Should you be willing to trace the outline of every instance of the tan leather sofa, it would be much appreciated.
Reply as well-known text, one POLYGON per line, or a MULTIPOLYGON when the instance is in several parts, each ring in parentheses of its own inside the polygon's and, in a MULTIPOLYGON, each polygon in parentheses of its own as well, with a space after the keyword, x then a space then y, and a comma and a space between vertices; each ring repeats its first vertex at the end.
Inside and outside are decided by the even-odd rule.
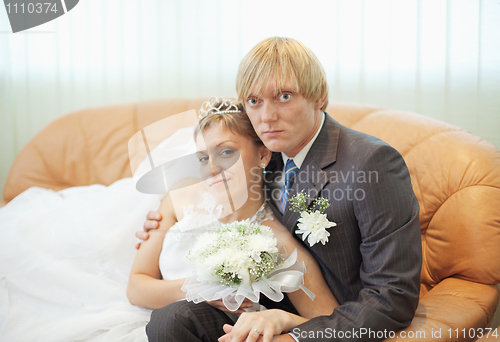
MULTIPOLYGON (((379 107, 334 103, 328 107, 328 113, 342 124, 357 130, 379 137, 393 146, 403 155, 409 168, 415 193, 419 201, 423 255, 421 299, 414 319, 401 340, 416 341, 473 341, 480 335, 479 329, 489 326, 499 301, 499 292, 496 285, 500 282, 500 151, 491 144, 457 127, 414 113, 383 109, 379 107), (435 333, 441 329, 441 339, 435 333)), ((110 106, 83 110, 58 119, 43 130, 22 150, 12 167, 4 191, 4 200, 8 202, 24 190, 34 185, 57 190, 72 186, 100 183, 107 185, 121 178, 131 176, 127 147, 128 141, 138 130, 162 118, 191 109, 198 109, 205 99, 167 99, 141 103, 110 106)), ((171 131, 182 126, 183 122, 174 122, 171 131)))

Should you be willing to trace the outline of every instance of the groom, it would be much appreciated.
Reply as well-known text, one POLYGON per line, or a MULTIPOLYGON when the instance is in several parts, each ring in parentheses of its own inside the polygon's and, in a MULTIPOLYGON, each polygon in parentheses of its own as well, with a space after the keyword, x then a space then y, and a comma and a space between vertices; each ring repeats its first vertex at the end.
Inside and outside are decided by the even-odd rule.
MULTIPOLYGON (((289 210, 287 199, 303 190, 308 197, 308 205, 317 197, 327 198, 331 204, 326 210, 327 218, 337 224, 328 230, 330 235, 326 244, 305 245, 318 262, 326 282, 340 304, 331 315, 314 318, 296 327, 288 334, 275 336, 273 341, 352 341, 383 340, 391 332, 407 327, 413 318, 419 299, 421 260, 421 248, 418 203, 414 195, 408 170, 401 155, 394 149, 379 139, 344 127, 324 112, 328 103, 328 89, 325 72, 317 58, 307 47, 294 39, 274 37, 262 41, 245 56, 239 67, 236 87, 239 99, 243 104, 257 134, 268 148, 274 152, 266 171, 266 184, 268 200, 277 218, 295 235, 299 214, 289 210)), ((151 340, 180 341, 216 341, 222 333, 221 326, 228 321, 226 316, 210 306, 180 301, 153 312, 147 331, 151 340)), ((150 213, 145 229, 155 227, 154 219, 161 219, 158 213, 150 213)), ((238 333, 233 330, 230 337, 235 337, 238 333)), ((243 341, 237 337, 232 341, 243 341)), ((232 330, 226 326, 226 332, 232 330)))

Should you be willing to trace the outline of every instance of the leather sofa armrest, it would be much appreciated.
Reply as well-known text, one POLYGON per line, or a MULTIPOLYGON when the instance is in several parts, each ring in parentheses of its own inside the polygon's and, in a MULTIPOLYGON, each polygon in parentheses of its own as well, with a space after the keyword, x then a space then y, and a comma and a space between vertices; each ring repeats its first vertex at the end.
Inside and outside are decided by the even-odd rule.
POLYGON ((474 341, 481 336, 481 331, 485 336, 488 332, 485 328, 489 327, 499 301, 499 291, 496 285, 487 285, 455 278, 447 278, 440 282, 421 299, 412 322, 407 328, 395 333, 395 337, 384 340, 385 342, 394 341, 427 341, 431 342, 450 341, 474 341))

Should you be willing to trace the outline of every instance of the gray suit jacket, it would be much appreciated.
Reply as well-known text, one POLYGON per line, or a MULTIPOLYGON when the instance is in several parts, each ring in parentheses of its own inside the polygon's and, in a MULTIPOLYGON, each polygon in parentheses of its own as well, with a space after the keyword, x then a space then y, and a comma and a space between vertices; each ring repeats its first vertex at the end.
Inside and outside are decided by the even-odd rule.
MULTIPOLYGON (((318 317, 298 326, 293 331, 300 341, 342 340, 355 341, 380 340, 388 336, 389 331, 396 331, 409 325, 414 315, 418 303, 422 260, 418 202, 413 192, 409 173, 403 158, 394 148, 377 138, 345 127, 326 115, 325 122, 296 177, 289 197, 303 190, 309 197, 309 205, 318 196, 328 198, 331 205, 326 211, 329 220, 336 222, 337 226, 329 229, 330 234, 329 241, 324 245, 318 243, 311 247, 304 243, 320 265, 325 280, 340 304, 331 315, 318 317)), ((283 216, 274 203, 269 201, 277 218, 299 239, 295 232, 299 214, 286 210, 283 216)), ((266 183, 270 184, 283 171, 283 161, 280 153, 273 153, 266 175, 266 183)))

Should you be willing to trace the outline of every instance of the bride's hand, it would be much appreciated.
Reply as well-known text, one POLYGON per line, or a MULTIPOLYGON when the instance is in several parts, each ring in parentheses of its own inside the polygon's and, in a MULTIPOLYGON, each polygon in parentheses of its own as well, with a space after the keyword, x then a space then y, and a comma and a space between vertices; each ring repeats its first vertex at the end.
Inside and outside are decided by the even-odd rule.
MULTIPOLYGON (((149 236, 149 231, 153 229, 158 229, 159 227, 159 223, 162 219, 162 216, 160 212, 154 211, 152 211, 148 213, 146 222, 144 224, 143 229, 145 230, 136 232, 136 237, 144 241, 148 240, 149 236)), ((136 249, 140 248, 141 243, 136 244, 136 249)))
POLYGON ((255 341, 271 342, 273 337, 289 330, 295 326, 295 323, 288 313, 282 310, 275 309, 271 309, 258 312, 242 313, 233 327, 224 324, 223 330, 227 333, 219 338, 219 342, 257 342, 255 341))
POLYGON ((229 311, 223 303, 222 299, 211 301, 207 301, 208 304, 215 308, 220 310, 224 312, 239 314, 246 312, 242 309, 253 307, 253 302, 246 298, 245 299, 240 306, 236 311, 229 311))

